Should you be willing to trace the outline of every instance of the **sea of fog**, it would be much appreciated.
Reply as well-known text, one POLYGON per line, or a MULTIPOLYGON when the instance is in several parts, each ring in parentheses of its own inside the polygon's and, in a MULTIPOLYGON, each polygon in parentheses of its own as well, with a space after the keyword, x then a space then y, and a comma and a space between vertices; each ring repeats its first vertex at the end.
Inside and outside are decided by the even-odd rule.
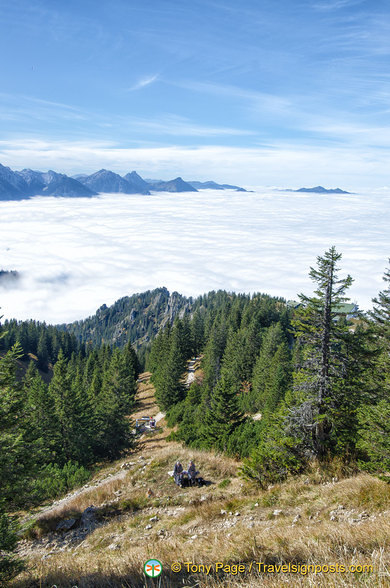
POLYGON ((197 193, 161 193, 150 196, 107 194, 91 199, 40 197, 18 202, 0 202, 0 269, 20 271, 19 281, 0 280, 0 315, 22 319, 35 318, 52 324, 89 317, 104 303, 110 305, 120 297, 162 286, 186 295, 195 295, 218 289, 245 292, 262 292, 294 299, 299 292, 311 293, 314 285, 308 277, 309 267, 316 264, 316 257, 333 245, 343 254, 340 276, 350 273, 355 280, 349 296, 364 309, 371 307, 371 300, 384 286, 382 279, 390 254, 389 208, 390 198, 388 189, 372 193, 341 195, 302 194, 269 190, 257 190, 252 193, 207 190, 197 193))

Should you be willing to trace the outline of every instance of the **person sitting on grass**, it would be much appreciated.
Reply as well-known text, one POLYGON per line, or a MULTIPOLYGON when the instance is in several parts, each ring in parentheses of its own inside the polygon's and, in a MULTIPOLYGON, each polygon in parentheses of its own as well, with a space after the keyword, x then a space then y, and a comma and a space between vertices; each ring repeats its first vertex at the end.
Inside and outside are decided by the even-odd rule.
POLYGON ((191 482, 192 483, 196 482, 195 481, 196 475, 200 472, 196 471, 196 467, 194 462, 192 459, 189 463, 188 470, 188 475, 191 482))
POLYGON ((176 484, 179 485, 181 484, 183 468, 182 465, 178 459, 174 467, 174 479, 176 484))

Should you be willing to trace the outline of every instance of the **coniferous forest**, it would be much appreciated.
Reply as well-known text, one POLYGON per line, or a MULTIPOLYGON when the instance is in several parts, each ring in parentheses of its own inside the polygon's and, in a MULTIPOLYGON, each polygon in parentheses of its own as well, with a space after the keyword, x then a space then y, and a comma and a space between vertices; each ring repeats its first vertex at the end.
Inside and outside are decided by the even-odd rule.
POLYGON ((132 298, 138 305, 128 326, 127 299, 83 323, 58 328, 34 322, 4 321, 0 333, 0 550, 4 555, 0 562, 0 579, 11 578, 21 564, 11 556, 17 540, 17 525, 12 513, 52 498, 86 482, 94 468, 105 461, 115 459, 135 444, 132 419, 138 373, 145 369, 151 372, 157 401, 172 429, 171 438, 196 448, 212 449, 242 459, 242 475, 263 487, 304 471, 314 459, 325 463, 337 458, 351 471, 365 470, 386 479, 390 468, 390 268, 385 273, 383 290, 375 297, 371 312, 349 315, 345 310, 353 277, 343 274, 341 254, 331 247, 310 270, 314 293, 300 296, 294 304, 263 294, 238 294, 221 291, 208 293, 194 300, 175 295, 175 309, 165 289, 132 298), (200 368, 189 386, 187 378, 187 361, 196 356, 200 368), (120 333, 120 341, 111 341, 114 332, 120 333))

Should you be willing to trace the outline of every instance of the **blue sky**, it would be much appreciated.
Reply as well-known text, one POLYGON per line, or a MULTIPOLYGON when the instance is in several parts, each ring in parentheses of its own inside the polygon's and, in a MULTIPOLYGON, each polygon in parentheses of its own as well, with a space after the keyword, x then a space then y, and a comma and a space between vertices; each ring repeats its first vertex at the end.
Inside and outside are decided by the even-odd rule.
POLYGON ((0 4, 0 162, 13 168, 56 169, 67 173, 88 172, 104 167, 123 173, 136 168, 142 175, 167 178, 180 175, 187 179, 212 179, 257 185, 299 186, 315 183, 354 189, 389 185, 390 109, 390 9, 387 1, 345 0, 283 1, 163 0, 95 2, 85 1, 5 1, 0 4))

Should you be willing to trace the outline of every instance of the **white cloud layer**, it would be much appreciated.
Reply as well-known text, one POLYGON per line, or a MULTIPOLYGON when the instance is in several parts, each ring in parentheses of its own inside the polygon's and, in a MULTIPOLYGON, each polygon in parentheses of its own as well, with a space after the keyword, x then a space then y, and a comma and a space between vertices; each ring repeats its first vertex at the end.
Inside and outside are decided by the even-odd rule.
MULTIPOLYGON (((20 139, 0 140, 0 162, 14 169, 32 168, 42 170, 52 169, 64 173, 92 173, 99 169, 104 168, 123 174, 135 169, 143 176, 167 179, 180 175, 186 180, 196 179, 243 185, 298 187, 311 185, 338 186, 346 190, 359 191, 389 185, 388 162, 388 151, 380 147, 375 151, 361 147, 331 147, 325 145, 321 148, 284 144, 279 146, 270 144, 256 147, 233 147, 218 145, 191 147, 173 146, 121 147, 112 142, 96 141, 50 141, 43 139, 20 139)), ((235 130, 224 129, 227 133, 235 130)))
POLYGON ((105 195, 90 199, 74 199, 39 197, 23 202, 0 202, 0 269, 19 270, 23 276, 15 289, 0 288, 0 308, 5 317, 32 318, 54 323, 84 318, 93 313, 103 303, 111 304, 120 297, 162 286, 189 295, 195 295, 219 288, 244 292, 258 291, 293 298, 300 292, 311 293, 313 288, 308 276, 309 265, 315 265, 316 257, 333 245, 343 254, 341 275, 349 273, 356 279, 349 295, 365 309, 371 306, 371 299, 383 286, 382 277, 390 252, 390 241, 388 229, 389 199, 387 190, 362 194, 340 195, 299 194, 259 190, 254 193, 207 191, 192 194, 124 195, 105 195))

